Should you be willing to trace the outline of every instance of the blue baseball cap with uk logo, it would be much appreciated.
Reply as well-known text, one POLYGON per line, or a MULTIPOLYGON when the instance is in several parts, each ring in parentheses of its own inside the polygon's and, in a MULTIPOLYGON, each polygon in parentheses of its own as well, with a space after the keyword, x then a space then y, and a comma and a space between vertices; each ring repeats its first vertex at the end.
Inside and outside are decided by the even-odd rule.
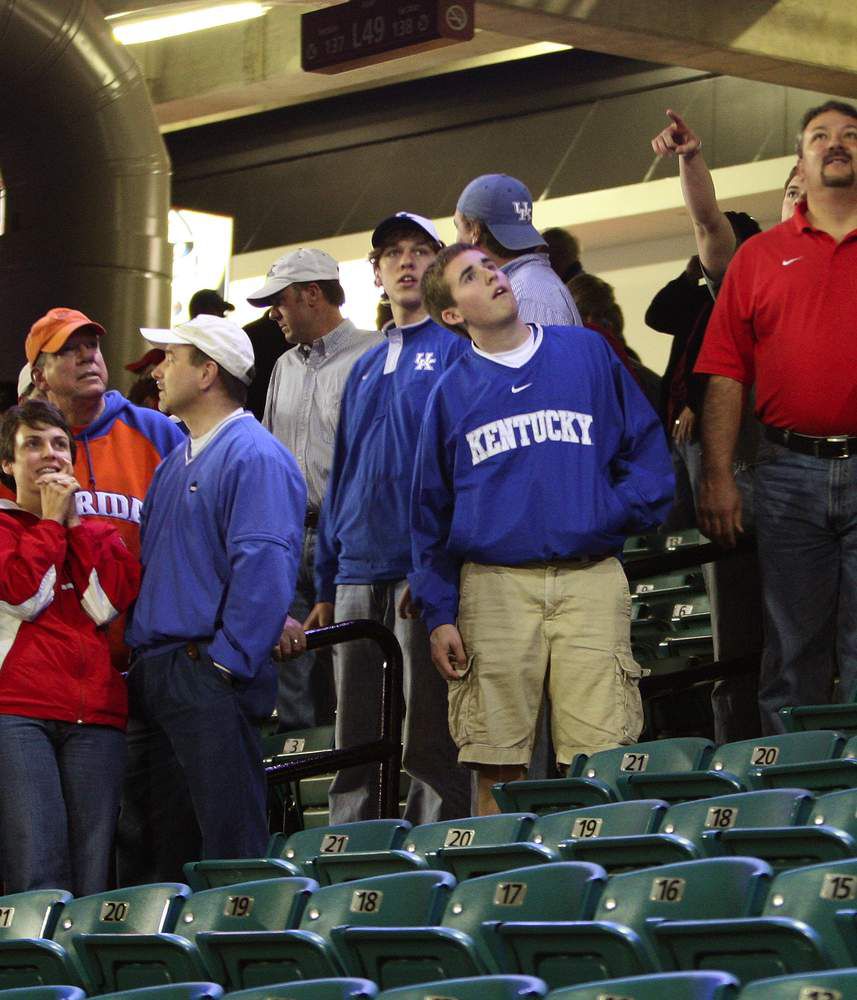
POLYGON ((513 251, 547 244, 532 222, 533 200, 529 190, 520 180, 504 174, 488 174, 477 177, 466 186, 458 199, 457 210, 463 216, 483 222, 494 238, 503 246, 513 251))

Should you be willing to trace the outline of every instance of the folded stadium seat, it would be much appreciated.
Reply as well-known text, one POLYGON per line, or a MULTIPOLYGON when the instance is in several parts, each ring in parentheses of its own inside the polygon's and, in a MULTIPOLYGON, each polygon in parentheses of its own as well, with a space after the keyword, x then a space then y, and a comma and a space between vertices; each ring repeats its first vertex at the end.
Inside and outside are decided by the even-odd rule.
POLYGON ((580 754, 569 766, 569 776, 564 778, 508 782, 493 785, 492 793, 502 812, 531 811, 539 814, 603 804, 625 798, 669 798, 654 791, 648 795, 628 791, 628 776, 659 776, 663 773, 679 775, 687 771, 699 771, 706 767, 714 750, 714 745, 707 739, 690 737, 660 740, 624 746, 598 752, 587 758, 580 754))
POLYGON ((635 800, 547 814, 538 818, 531 830, 527 841, 504 843, 491 846, 483 845, 444 848, 438 852, 438 865, 451 871, 460 882, 464 878, 531 865, 561 860, 595 860, 575 854, 574 846, 582 842, 587 843, 593 838, 639 834, 655 831, 668 804, 660 800, 635 800))
POLYGON ((341 927, 333 931, 333 939, 344 954, 350 971, 374 980, 382 990, 437 980, 507 973, 540 976, 537 970, 506 967, 496 934, 506 920, 586 920, 591 917, 606 880, 606 873, 598 866, 581 863, 557 862, 473 878, 459 884, 451 894, 439 924, 435 926, 385 928, 366 926, 341 927))
POLYGON ((0 990, 0 1000, 86 1000, 86 994, 80 987, 60 985, 62 986, 51 986, 16 988, 5 990, 0 990))
POLYGON ((292 731, 285 733, 275 733, 264 736, 262 740, 264 759, 266 764, 283 762, 294 755, 316 753, 332 749, 334 745, 334 725, 292 731))
POLYGON ((77 935, 76 944, 90 980, 100 992, 198 980, 220 980, 215 970, 208 968, 196 945, 200 932, 224 932, 243 935, 255 931, 278 931, 297 926, 317 882, 304 877, 260 880, 215 888, 194 894, 184 901, 173 932, 133 934, 84 933, 77 935))
MULTIPOLYGON (((771 876, 770 866, 753 858, 715 858, 672 864, 611 876, 591 920, 557 921, 553 915, 536 922, 505 921, 494 928, 504 971, 535 975, 545 980, 552 989, 598 980, 676 970, 676 965, 661 964, 654 936, 657 929, 675 921, 707 918, 748 917, 760 913, 771 876)), ((530 871, 550 870, 551 865, 530 871)))
POLYGON ((233 992, 226 995, 227 1000, 373 1000, 377 995, 377 988, 374 983, 364 979, 352 978, 329 978, 277 984, 233 992))
MULTIPOLYGON (((770 824, 754 829, 743 828, 743 821, 739 819, 733 828, 724 828, 719 835, 721 849, 724 854, 752 855, 766 860, 775 871, 857 857, 857 789, 848 789, 819 796, 814 802, 809 814, 796 825, 782 825, 770 824)), ((766 793, 748 793, 757 795, 766 793)))
POLYGON ((845 744, 845 736, 834 732, 815 731, 763 737, 724 744, 716 749, 704 768, 666 774, 652 774, 652 766, 635 773, 629 773, 623 777, 624 798, 659 797, 672 802, 683 801, 769 787, 805 788, 803 781, 795 780, 790 783, 780 780, 769 784, 762 779, 772 767, 800 762, 838 758, 845 744))
MULTIPOLYGON (((751 771, 751 778, 760 787, 779 787, 788 786, 805 788, 816 793, 820 793, 857 787, 857 736, 852 736, 847 742, 839 755, 805 757, 803 761, 787 762, 779 762, 769 767, 751 771)), ((807 734, 795 733, 796 736, 807 734)))
POLYGON ((455 879, 445 871, 416 871, 381 876, 323 887, 313 894, 296 930, 240 933, 206 932, 198 934, 196 941, 207 967, 212 968, 212 978, 233 990, 308 979, 347 976, 366 976, 361 970, 349 966, 333 931, 343 926, 403 927, 433 924, 439 920, 447 898, 455 885, 455 879))
MULTIPOLYGON (((471 870, 465 867, 463 875, 450 861, 462 848, 465 854, 477 848, 527 840, 537 816, 531 813, 514 813, 477 817, 422 825, 411 828, 399 849, 382 851, 352 852, 337 854, 321 854, 315 858, 315 867, 320 885, 330 884, 399 871, 431 868, 449 870, 458 879, 486 873, 494 868, 471 870)), ((548 859, 540 858, 532 863, 548 859)))
POLYGON ((363 821, 302 830, 287 836, 279 833, 272 836, 266 858, 242 859, 212 859, 186 863, 183 868, 189 884, 194 891, 258 879, 295 875, 316 878, 315 857, 326 855, 336 856, 344 852, 396 850, 412 826, 405 820, 381 819, 363 821))
POLYGON ((740 1000, 851 1000, 857 996, 857 968, 759 980, 746 984, 740 994, 740 1000))
POLYGON ((666 968, 689 969, 713 967, 730 972, 743 982, 822 969, 841 968, 857 964, 857 938, 854 927, 855 901, 857 897, 857 859, 799 868, 779 873, 773 881, 761 915, 732 919, 712 918, 670 921, 653 929, 666 968))
POLYGON ((739 996, 739 982, 729 974, 716 971, 702 972, 676 972, 601 981, 555 990, 548 995, 548 1000, 620 1000, 733 1000, 739 996))
POLYGON ((673 597, 677 599, 692 595, 700 595, 705 593, 704 579, 701 570, 696 569, 656 575, 637 582, 631 585, 632 601, 648 601, 666 596, 673 597))
MULTIPOLYGON (((786 827, 805 820, 813 804, 812 796, 803 790, 778 789, 742 793, 675 804, 663 816, 658 830, 641 834, 603 836, 558 845, 561 855, 566 859, 583 860, 602 865, 611 874, 632 869, 716 856, 726 853, 745 856, 757 856, 754 851, 734 849, 724 853, 719 839, 724 833, 738 827, 752 836, 755 827, 786 827)), ((742 843, 739 838, 736 848, 742 843)))
POLYGON ((537 978, 526 976, 481 976, 466 978, 444 980, 388 990, 380 994, 378 1000, 502 1000, 533 1000, 547 996, 547 985, 537 978))
MULTIPOLYGON (((220 1000, 224 995, 223 990, 218 984, 203 982, 189 982, 183 983, 133 989, 109 994, 99 994, 99 1000, 220 1000)), ((4 1000, 1 993, 0 1000, 4 1000)))
POLYGON ((182 902, 191 892, 185 884, 161 883, 123 888, 89 896, 66 900, 50 938, 30 937, 0 939, 0 985, 20 987, 67 984, 81 986, 91 993, 97 987, 90 981, 77 946, 77 938, 84 933, 111 932, 116 935, 146 934, 172 931, 182 902))
POLYGON ((674 604, 672 598, 668 596, 659 600, 637 601, 632 604, 630 629, 632 650, 636 660, 647 665, 658 658, 660 644, 672 632, 671 615, 674 604))
POLYGON ((842 733, 850 737, 857 734, 857 703, 853 700, 843 703, 799 706, 782 708, 779 713, 787 731, 801 731, 823 729, 831 729, 842 733))

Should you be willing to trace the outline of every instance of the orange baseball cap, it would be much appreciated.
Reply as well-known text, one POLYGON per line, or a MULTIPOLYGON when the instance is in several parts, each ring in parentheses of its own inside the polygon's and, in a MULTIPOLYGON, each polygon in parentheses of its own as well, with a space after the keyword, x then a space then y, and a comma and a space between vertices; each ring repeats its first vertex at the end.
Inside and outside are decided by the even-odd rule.
POLYGON ((61 349, 72 334, 84 327, 90 327, 99 336, 103 336, 106 331, 102 326, 77 310, 59 307, 52 309, 33 324, 26 339, 25 350, 27 360, 31 366, 41 353, 56 353, 61 349))

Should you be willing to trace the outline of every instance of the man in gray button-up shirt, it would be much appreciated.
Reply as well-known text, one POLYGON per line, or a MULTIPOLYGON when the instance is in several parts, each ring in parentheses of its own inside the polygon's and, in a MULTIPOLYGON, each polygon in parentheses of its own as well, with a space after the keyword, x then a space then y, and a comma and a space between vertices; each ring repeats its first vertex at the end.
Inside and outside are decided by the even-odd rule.
MULTIPOLYGON (((308 494, 303 551, 291 617, 304 622, 315 602, 313 571, 318 513, 328 480, 342 391, 353 364, 364 352, 382 341, 381 334, 357 329, 340 311, 344 298, 336 261, 322 250, 301 248, 278 259, 269 271, 265 284, 247 299, 254 306, 269 306, 271 315, 295 349, 281 356, 272 372, 262 424, 293 453, 307 482, 308 494)), ((277 707, 281 731, 291 731, 330 722, 333 711, 332 669, 329 649, 323 649, 286 660, 280 665, 277 707)))

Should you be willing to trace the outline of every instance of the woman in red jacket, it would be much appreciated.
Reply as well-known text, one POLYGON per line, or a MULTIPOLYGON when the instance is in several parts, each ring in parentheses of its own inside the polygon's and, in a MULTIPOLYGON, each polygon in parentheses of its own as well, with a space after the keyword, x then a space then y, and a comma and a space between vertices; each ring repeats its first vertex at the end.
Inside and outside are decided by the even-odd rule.
POLYGON ((78 517, 74 501, 78 485, 73 476, 75 443, 61 413, 45 401, 29 401, 6 412, 0 423, 0 478, 15 489, 16 501, 0 500, 0 854, 7 893, 45 887, 65 889, 82 896, 107 889, 125 758, 126 691, 124 678, 111 666, 105 626, 135 598, 139 586, 140 566, 110 525, 78 517))

